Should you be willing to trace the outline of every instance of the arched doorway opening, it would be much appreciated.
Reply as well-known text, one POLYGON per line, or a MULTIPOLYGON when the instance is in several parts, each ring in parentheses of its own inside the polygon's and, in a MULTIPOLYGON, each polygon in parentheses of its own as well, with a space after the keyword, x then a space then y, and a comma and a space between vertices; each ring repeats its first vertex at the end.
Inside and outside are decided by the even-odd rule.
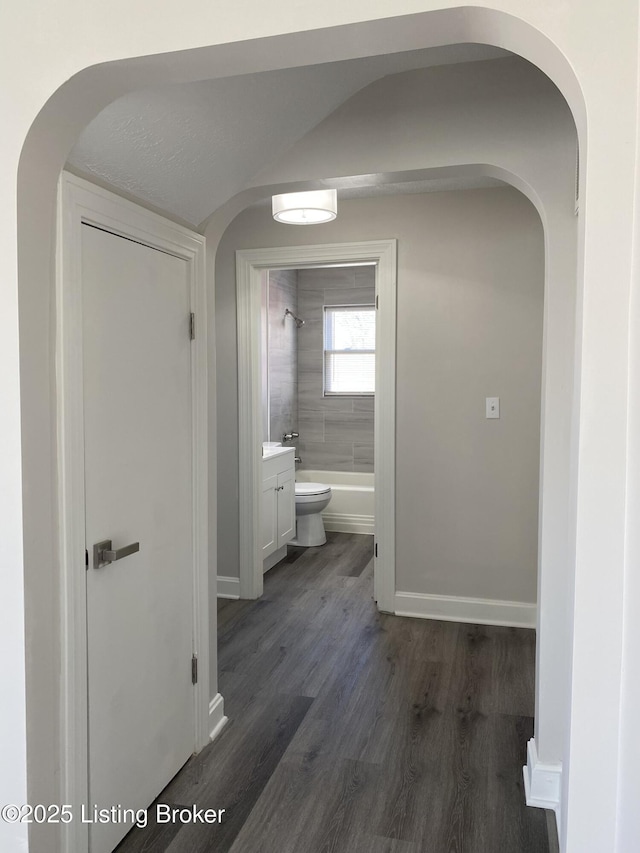
MULTIPOLYGON (((53 96, 35 122, 23 152, 20 179, 19 218, 23 428, 24 432, 24 476, 27 489, 25 508, 25 586, 27 593, 27 623, 31 627, 27 671, 31 711, 28 725, 32 766, 39 768, 38 780, 32 775, 33 785, 54 786, 58 744, 50 743, 40 749, 38 732, 46 731, 38 715, 46 715, 51 725, 64 701, 51 674, 56 671, 55 661, 60 644, 58 614, 49 604, 57 600, 59 575, 56 563, 58 524, 55 496, 55 377, 52 362, 52 306, 54 255, 55 188, 61 166, 78 133, 97 110, 128 89, 152 82, 174 82, 200 78, 205 55, 178 54, 161 70, 152 59, 127 61, 82 72, 53 96), (99 83, 101 103, 95 94, 99 83), (49 565, 52 571, 44 573, 42 567, 49 565)), ((567 63, 546 38, 517 19, 480 9, 474 11, 477 40, 500 45, 529 58, 556 80, 571 102, 580 130, 584 130, 581 101, 575 79, 567 63), (500 20, 500 36, 491 36, 493 15, 500 20)), ((229 221, 230 211, 241 201, 233 201, 215 214, 207 229, 211 246, 221 223, 229 221)), ((284 51, 276 52, 281 63, 294 62, 296 54, 315 40, 307 33, 309 39, 290 37, 288 60, 284 51)), ((248 42, 237 51, 238 72, 256 69, 256 62, 248 42)), ((398 30, 384 48, 406 49, 410 28, 398 30)), ((316 62, 329 55, 330 50, 326 35, 315 42, 316 62)), ((456 41, 455 28, 447 34, 447 41, 456 41)), ((437 13, 444 24, 452 25, 444 13, 437 13)), ((464 40, 469 40, 469 29, 465 26, 464 40)), ((545 607, 544 594, 540 601, 541 610, 545 607)), ((345 55, 354 49, 343 46, 345 55)), ((207 58, 216 54, 213 47, 207 58)), ((287 37, 282 37, 285 49, 287 37)))

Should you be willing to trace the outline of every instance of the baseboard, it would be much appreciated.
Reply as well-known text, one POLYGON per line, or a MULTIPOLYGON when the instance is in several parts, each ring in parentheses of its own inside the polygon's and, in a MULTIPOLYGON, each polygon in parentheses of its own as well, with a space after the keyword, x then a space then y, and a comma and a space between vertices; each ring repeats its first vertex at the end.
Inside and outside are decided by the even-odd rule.
POLYGON ((210 702, 209 707, 209 724, 210 740, 213 741, 220 733, 228 721, 228 719, 224 714, 224 701, 222 696, 218 693, 210 702))
POLYGON ((467 598, 404 592, 395 592, 395 615, 468 623, 531 628, 535 628, 537 608, 535 604, 520 602, 467 598))
POLYGON ((523 768, 526 804, 531 806, 555 811, 558 836, 561 830, 561 814, 562 766, 561 762, 550 764, 544 764, 539 761, 535 739, 531 738, 527 746, 527 764, 523 768))
POLYGON ((374 516, 364 515, 352 515, 340 513, 323 513, 322 516, 326 531, 348 533, 369 534, 374 535, 374 516))
POLYGON ((232 577, 218 576, 217 579, 217 597, 232 599, 239 599, 239 593, 240 585, 239 578, 232 577))
POLYGON ((275 566, 287 556, 287 544, 282 547, 263 560, 263 573, 265 573, 275 566))

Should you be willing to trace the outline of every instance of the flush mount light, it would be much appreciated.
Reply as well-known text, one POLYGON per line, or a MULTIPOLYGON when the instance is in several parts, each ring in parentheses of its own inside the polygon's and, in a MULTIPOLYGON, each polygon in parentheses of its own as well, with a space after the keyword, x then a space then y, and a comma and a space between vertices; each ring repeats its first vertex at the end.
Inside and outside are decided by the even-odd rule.
POLYGON ((304 225, 324 223, 334 220, 337 215, 337 190, 326 190, 292 193, 272 196, 272 210, 273 216, 276 221, 288 224, 304 225))

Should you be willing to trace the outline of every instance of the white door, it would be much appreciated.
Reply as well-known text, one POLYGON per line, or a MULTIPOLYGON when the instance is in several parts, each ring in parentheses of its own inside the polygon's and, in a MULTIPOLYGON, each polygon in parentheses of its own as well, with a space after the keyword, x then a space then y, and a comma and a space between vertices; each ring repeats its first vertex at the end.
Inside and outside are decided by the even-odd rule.
POLYGON ((278 505, 277 509, 278 521, 278 538, 277 547, 281 548, 295 536, 295 486, 294 471, 290 470, 285 472, 278 474, 278 505))
POLYGON ((278 480, 276 474, 264 479, 262 485, 261 519, 262 529, 262 556, 263 560, 274 552, 277 548, 276 542, 277 538, 277 494, 278 496, 277 488, 278 480))
MULTIPOLYGON (((187 261, 84 224, 82 228, 82 255, 86 500, 89 745, 89 803, 104 809, 116 805, 134 809, 147 807, 194 751, 195 731, 191 660, 193 644, 193 613, 191 373, 189 328, 190 298, 187 261), (94 569, 94 544, 111 539, 111 551, 139 542, 139 551, 94 569)), ((131 824, 90 824, 90 853, 111 853, 131 824)))

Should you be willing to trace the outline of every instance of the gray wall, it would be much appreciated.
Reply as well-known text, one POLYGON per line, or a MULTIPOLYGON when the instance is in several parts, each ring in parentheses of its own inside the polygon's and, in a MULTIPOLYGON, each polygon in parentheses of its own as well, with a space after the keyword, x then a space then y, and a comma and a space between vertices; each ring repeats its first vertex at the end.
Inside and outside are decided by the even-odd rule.
MULTIPOLYGON (((540 761, 551 764, 566 759, 571 677, 574 549, 570 533, 575 527, 575 483, 577 436, 576 358, 579 353, 580 305, 577 286, 579 217, 575 215, 576 131, 572 116, 558 90, 535 67, 517 58, 435 68, 390 76, 362 90, 250 182, 255 189, 237 197, 228 209, 238 211, 250 201, 289 189, 322 188, 322 179, 350 176, 345 184, 383 184, 382 190, 390 191, 386 182, 440 178, 453 190, 452 179, 484 175, 502 178, 519 188, 535 205, 544 221, 546 266, 545 291, 543 410, 539 560, 536 702, 536 742, 540 761)), ((205 232, 216 246, 229 219, 217 213, 205 232)), ((395 232, 384 223, 368 232, 374 238, 395 232)), ((307 241, 309 236, 290 233, 288 243, 307 241)))
POLYGON ((373 450, 374 430, 373 415, 374 397, 325 397, 323 391, 323 309, 324 305, 373 304, 375 297, 375 270, 373 266, 352 266, 347 267, 300 270, 298 274, 299 291, 298 300, 300 315, 306 323, 298 332, 298 424, 300 435, 297 445, 303 469, 354 471, 373 471, 373 450))
POLYGON ((536 602, 544 254, 541 222, 530 204, 510 190, 444 194, 424 202, 410 200, 416 216, 403 219, 404 237, 401 247, 403 275, 398 287, 397 408, 397 588, 402 591, 525 602, 536 602), (485 419, 485 397, 500 396, 500 420, 485 419))
POLYGON ((235 340, 235 249, 244 248, 398 238, 397 536, 397 588, 403 591, 531 602, 536 600, 536 573, 544 252, 541 221, 531 204, 516 190, 503 188, 342 201, 337 221, 309 230, 275 224, 266 207, 249 208, 235 219, 222 239, 216 258, 216 329, 218 336, 219 490, 219 562, 221 575, 237 572, 238 535, 237 506, 237 443, 226 440, 237 430, 237 400, 235 340), (484 397, 501 396, 502 416, 499 421, 484 420, 484 397))
POLYGON ((298 418, 297 341, 298 332, 294 319, 288 315, 285 319, 285 309, 287 308, 297 315, 298 311, 297 270, 275 270, 269 272, 268 301, 268 362, 270 441, 280 441, 283 433, 296 430, 298 418))

